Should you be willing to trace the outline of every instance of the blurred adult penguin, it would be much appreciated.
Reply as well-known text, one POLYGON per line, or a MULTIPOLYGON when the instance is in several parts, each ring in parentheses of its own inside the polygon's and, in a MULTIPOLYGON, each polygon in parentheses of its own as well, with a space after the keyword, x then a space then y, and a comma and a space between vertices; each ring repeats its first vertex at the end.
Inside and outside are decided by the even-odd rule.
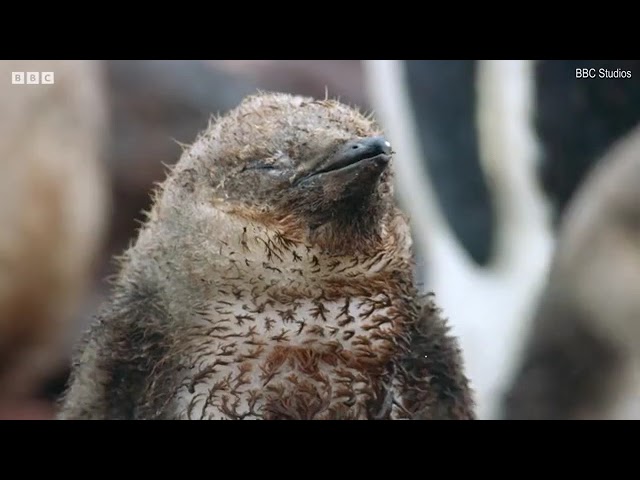
POLYGON ((550 60, 537 62, 534 69, 535 93, 534 131, 542 147, 538 176, 546 195, 553 206, 553 217, 556 224, 562 216, 565 208, 592 168, 605 154, 614 143, 628 134, 640 120, 640 64, 639 60, 550 60), (590 71, 596 78, 584 78, 575 74, 580 69, 590 71), (616 72, 625 72, 625 78, 606 78, 616 72))
POLYGON ((640 298, 638 290, 640 285, 640 157, 640 126, 614 145, 591 171, 569 204, 561 222, 557 246, 547 284, 538 307, 523 357, 513 383, 505 399, 505 417, 519 419, 560 419, 593 418, 640 419, 640 298))
POLYGON ((413 221, 418 252, 426 259, 421 272, 429 290, 436 290, 454 326, 459 329, 469 371, 478 395, 480 418, 500 417, 502 390, 507 387, 542 285, 553 246, 556 222, 581 181, 606 148, 627 132, 640 117, 639 83, 622 79, 601 81, 576 78, 576 68, 637 70, 637 61, 409 61, 403 62, 365 61, 365 71, 374 110, 381 117, 397 150, 411 151, 411 161, 399 163, 397 179, 413 221))
POLYGON ((548 209, 535 179, 538 146, 531 127, 533 103, 532 63, 523 61, 443 62, 415 65, 398 61, 372 61, 365 64, 374 111, 387 130, 397 152, 405 160, 397 165, 399 192, 411 216, 417 247, 425 258, 423 273, 427 289, 434 291, 461 342, 469 376, 476 394, 479 418, 497 418, 501 392, 511 373, 511 360, 518 350, 518 340, 545 273, 552 245, 548 209), (427 80, 411 79, 421 73, 427 80))
POLYGON ((6 80, 0 88, 0 160, 3 172, 0 176, 0 409, 31 396, 47 378, 66 361, 64 344, 69 327, 85 294, 106 225, 108 198, 101 156, 103 151, 107 116, 100 64, 86 61, 1 61, 0 76, 6 80), (13 84, 9 82, 12 72, 54 72, 54 84, 13 84))

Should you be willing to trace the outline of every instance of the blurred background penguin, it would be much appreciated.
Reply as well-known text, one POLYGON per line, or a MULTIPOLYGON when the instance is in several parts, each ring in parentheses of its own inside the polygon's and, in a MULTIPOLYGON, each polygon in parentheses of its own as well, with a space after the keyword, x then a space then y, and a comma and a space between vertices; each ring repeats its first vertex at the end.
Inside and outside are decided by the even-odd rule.
POLYGON ((28 401, 51 376, 68 362, 67 343, 71 322, 84 298, 90 291, 91 270, 104 237, 108 208, 108 202, 102 155, 107 135, 107 108, 100 65, 92 62, 60 61, 2 61, 0 65, 0 77, 4 78, 0 92, 0 160, 3 164, 0 179, 0 411, 3 416, 22 415, 47 416, 49 406, 28 401), (15 85, 8 82, 14 72, 54 72, 54 85, 21 84, 15 85))
MULTIPOLYGON (((412 217, 426 288, 435 292, 461 341, 468 371, 477 395, 479 418, 576 418, 580 401, 573 408, 548 405, 546 412, 531 411, 527 396, 542 388, 559 390, 547 393, 549 403, 580 394, 563 392, 572 386, 558 382, 548 385, 557 367, 565 375, 587 376, 584 371, 601 369, 587 355, 598 353, 582 332, 580 319, 565 324, 567 350, 571 340, 579 345, 585 355, 568 354, 564 366, 553 362, 550 355, 545 360, 547 380, 539 381, 533 373, 518 373, 533 361, 530 343, 554 342, 553 348, 563 349, 552 335, 542 336, 530 327, 534 317, 544 317, 548 329, 552 329, 560 312, 539 312, 558 287, 578 281, 578 276, 564 276, 561 281, 548 277, 549 265, 554 254, 557 230, 566 221, 564 211, 585 178, 618 139, 626 135, 640 120, 640 84, 637 80, 639 61, 366 61, 367 83, 377 112, 397 150, 398 191, 412 217), (627 71, 626 79, 599 78, 601 72, 627 71), (595 69, 596 79, 577 78, 576 69, 595 69)), ((579 214, 592 220, 591 229, 607 228, 601 206, 579 214)), ((598 315, 598 323, 624 329, 615 307, 598 315)), ((572 234, 586 236, 563 247, 594 253, 586 231, 572 234)), ((601 202, 616 203, 617 199, 606 199, 596 180, 582 192, 584 197, 599 197, 601 202)), ((604 378, 594 373, 589 379, 591 394, 603 385, 604 378)), ((591 287, 616 288, 602 276, 594 275, 591 287)), ((626 322, 639 322, 640 311, 625 313, 626 322)), ((617 292, 624 297, 632 294, 638 286, 630 286, 617 292)), ((615 232, 627 234, 631 251, 632 230, 617 228, 615 232)), ((623 417, 640 418, 640 411, 627 410, 623 417)), ((628 209, 637 198, 624 193, 628 209)), ((615 245, 611 241, 599 250, 606 252, 615 245)), ((587 209, 584 200, 574 210, 587 209)), ((640 395, 639 391, 626 390, 630 396, 640 395)))
POLYGON ((640 61, 310 61, 277 60, 129 61, 0 61, 0 149, 4 171, 0 176, 0 418, 50 418, 67 376, 70 349, 109 289, 108 278, 115 271, 111 257, 122 252, 134 237, 154 183, 164 178, 165 167, 179 159, 180 143, 191 143, 212 114, 224 113, 258 88, 319 97, 330 96, 375 114, 395 148, 396 193, 411 217, 420 280, 426 290, 434 291, 462 344, 467 368, 476 392, 479 418, 640 418, 637 356, 634 348, 639 318, 636 275, 638 200, 633 163, 638 157, 637 131, 627 137, 640 120, 640 61), (12 85, 11 72, 55 72, 53 85, 12 85), (575 78, 578 68, 629 71, 632 78, 575 78))

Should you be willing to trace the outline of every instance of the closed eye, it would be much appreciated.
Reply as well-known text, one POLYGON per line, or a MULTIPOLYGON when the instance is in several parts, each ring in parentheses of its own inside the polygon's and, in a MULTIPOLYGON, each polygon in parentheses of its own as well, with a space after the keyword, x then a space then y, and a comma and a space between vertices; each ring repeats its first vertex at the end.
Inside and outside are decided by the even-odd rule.
POLYGON ((279 167, 277 166, 272 163, 267 163, 260 161, 252 161, 247 163, 243 169, 243 171, 250 170, 273 170, 279 167))
POLYGON ((277 154, 269 158, 252 160, 248 161, 243 168, 242 171, 249 170, 276 171, 281 171, 289 169, 293 167, 293 164, 291 160, 288 156, 278 152, 277 154))

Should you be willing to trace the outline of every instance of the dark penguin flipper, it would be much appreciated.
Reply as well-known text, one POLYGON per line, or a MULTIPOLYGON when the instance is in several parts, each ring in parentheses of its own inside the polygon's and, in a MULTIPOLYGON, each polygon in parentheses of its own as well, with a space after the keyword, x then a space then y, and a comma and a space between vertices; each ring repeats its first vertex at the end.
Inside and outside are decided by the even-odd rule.
POLYGON ((433 296, 429 296, 412 334, 410 346, 410 354, 401 364, 403 383, 401 396, 403 405, 410 413, 409 418, 419 420, 476 420, 475 404, 468 378, 464 375, 464 363, 461 350, 455 337, 449 333, 450 328, 433 300, 433 296))
POLYGON ((494 231, 496 222, 493 202, 481 163, 477 120, 476 91, 478 62, 473 60, 441 60, 417 61, 404 61, 406 72, 407 92, 410 96, 420 147, 424 156, 424 162, 441 209, 451 230, 475 263, 484 267, 491 260, 494 231))
POLYGON ((62 399, 58 419, 154 419, 169 418, 169 401, 174 391, 173 384, 177 379, 169 373, 177 371, 166 365, 169 361, 169 337, 166 333, 167 315, 149 300, 142 300, 111 309, 103 313, 85 334, 77 349, 68 388, 62 399))

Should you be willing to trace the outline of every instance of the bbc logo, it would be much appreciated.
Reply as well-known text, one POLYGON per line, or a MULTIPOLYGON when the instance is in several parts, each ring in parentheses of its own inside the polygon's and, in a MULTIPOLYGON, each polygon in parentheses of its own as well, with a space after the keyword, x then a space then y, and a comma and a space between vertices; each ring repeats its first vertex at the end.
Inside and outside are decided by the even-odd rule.
POLYGON ((12 84, 54 84, 54 72, 12 72, 12 84))

